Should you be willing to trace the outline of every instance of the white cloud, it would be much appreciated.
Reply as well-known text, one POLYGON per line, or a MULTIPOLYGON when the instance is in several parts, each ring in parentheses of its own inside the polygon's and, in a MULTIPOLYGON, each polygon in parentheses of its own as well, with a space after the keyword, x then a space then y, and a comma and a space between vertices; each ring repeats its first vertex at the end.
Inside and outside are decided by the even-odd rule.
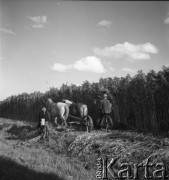
POLYGON ((98 25, 101 26, 109 28, 111 26, 112 22, 108 20, 103 20, 99 22, 98 25))
POLYGON ((117 44, 113 46, 109 47, 106 47, 102 49, 95 47, 97 48, 93 48, 94 53, 98 55, 103 56, 110 58, 121 58, 125 56, 129 57, 128 59, 129 61, 140 60, 145 60, 150 59, 150 54, 154 54, 158 53, 158 49, 153 45, 150 43, 143 44, 139 44, 135 45, 128 42, 123 43, 125 44, 117 44))
POLYGON ((34 28, 44 28, 44 24, 35 24, 31 26, 34 28))
POLYGON ((129 68, 122 68, 123 71, 131 73, 135 73, 136 71, 136 70, 129 68))
POLYGON ((16 33, 10 29, 2 28, 0 28, 0 31, 3 33, 7 34, 16 35, 16 33))
POLYGON ((78 61, 75 61, 77 62, 73 65, 74 69, 78 70, 79 71, 88 71, 98 73, 104 73, 105 71, 105 70, 102 64, 101 63, 100 59, 94 56, 90 56, 83 58, 78 61))
POLYGON ((164 21, 165 24, 169 24, 169 17, 167 17, 164 21))
POLYGON ((29 16, 28 18, 34 22, 38 24, 43 24, 47 22, 47 16, 39 16, 33 17, 29 16))
POLYGON ((55 63, 52 68, 53 71, 62 72, 66 72, 66 71, 71 69, 73 67, 70 65, 64 65, 60 63, 55 63))
POLYGON ((47 23, 47 16, 43 15, 45 16, 34 16, 36 17, 30 16, 28 16, 26 17, 34 23, 32 26, 34 28, 44 28, 47 23))
POLYGON ((70 70, 74 70, 84 72, 102 73, 106 72, 105 71, 105 70, 99 58, 98 58, 94 56, 89 56, 84 58, 83 58, 77 61, 73 64, 68 65, 64 65, 59 63, 55 63, 52 68, 52 70, 59 72, 65 72, 70 70))

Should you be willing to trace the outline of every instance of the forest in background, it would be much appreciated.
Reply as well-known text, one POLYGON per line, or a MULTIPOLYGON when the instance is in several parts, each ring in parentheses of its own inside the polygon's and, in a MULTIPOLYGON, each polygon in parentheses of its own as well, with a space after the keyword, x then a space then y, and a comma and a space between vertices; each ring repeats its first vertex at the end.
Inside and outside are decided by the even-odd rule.
POLYGON ((64 84, 59 88, 52 87, 44 93, 38 92, 29 93, 24 93, 17 95, 13 95, 0 102, 0 117, 20 120, 24 120, 29 121, 38 122, 38 115, 41 107, 44 106, 44 103, 47 98, 51 98, 55 102, 59 102, 63 98, 71 100, 74 102, 82 102, 88 105, 89 113, 95 124, 98 114, 98 109, 97 104, 94 104, 94 99, 101 99, 103 92, 108 91, 108 98, 113 105, 113 111, 112 116, 114 123, 114 128, 119 128, 123 125, 129 129, 152 132, 165 132, 169 131, 169 67, 163 66, 161 71, 155 72, 153 69, 146 74, 140 69, 135 76, 131 77, 129 74, 124 77, 104 78, 100 78, 99 82, 95 82, 91 83, 86 81, 80 86, 64 84))

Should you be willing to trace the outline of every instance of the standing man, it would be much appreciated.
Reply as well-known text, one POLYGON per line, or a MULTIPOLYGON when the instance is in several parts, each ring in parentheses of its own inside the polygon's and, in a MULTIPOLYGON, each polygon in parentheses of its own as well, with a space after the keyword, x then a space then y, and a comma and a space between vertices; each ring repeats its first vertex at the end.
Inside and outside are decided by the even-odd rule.
POLYGON ((39 115, 39 123, 38 124, 39 134, 42 135, 42 139, 48 136, 48 132, 49 130, 48 126, 48 122, 46 110, 46 107, 43 107, 40 112, 39 115))
POLYGON ((103 100, 101 100, 100 111, 100 120, 98 125, 100 125, 101 122, 104 115, 110 115, 110 114, 112 111, 112 105, 108 99, 107 98, 107 94, 104 94, 103 96, 103 100))

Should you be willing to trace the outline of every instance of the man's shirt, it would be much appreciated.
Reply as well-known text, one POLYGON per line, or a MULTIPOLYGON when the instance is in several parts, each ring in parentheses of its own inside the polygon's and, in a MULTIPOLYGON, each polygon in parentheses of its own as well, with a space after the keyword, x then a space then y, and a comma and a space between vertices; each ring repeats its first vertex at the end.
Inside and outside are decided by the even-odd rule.
POLYGON ((101 102, 101 109, 102 113, 111 113, 112 104, 111 104, 109 100, 105 99, 104 98, 101 102))

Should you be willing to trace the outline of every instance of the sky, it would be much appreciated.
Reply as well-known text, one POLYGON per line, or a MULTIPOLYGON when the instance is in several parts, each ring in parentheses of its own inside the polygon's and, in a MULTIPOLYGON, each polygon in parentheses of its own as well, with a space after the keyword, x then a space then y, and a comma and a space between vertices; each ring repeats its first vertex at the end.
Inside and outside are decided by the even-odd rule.
POLYGON ((169 66, 169 3, 165 1, 70 1, 37 0, 0 0, 0 101, 12 95, 17 95, 24 92, 31 93, 35 91, 45 92, 51 87, 60 87, 63 83, 80 85, 86 80, 90 82, 98 82, 100 78, 115 77, 123 77, 129 74, 133 77, 139 69, 146 73, 153 68, 155 71, 161 70, 162 66, 169 66))

